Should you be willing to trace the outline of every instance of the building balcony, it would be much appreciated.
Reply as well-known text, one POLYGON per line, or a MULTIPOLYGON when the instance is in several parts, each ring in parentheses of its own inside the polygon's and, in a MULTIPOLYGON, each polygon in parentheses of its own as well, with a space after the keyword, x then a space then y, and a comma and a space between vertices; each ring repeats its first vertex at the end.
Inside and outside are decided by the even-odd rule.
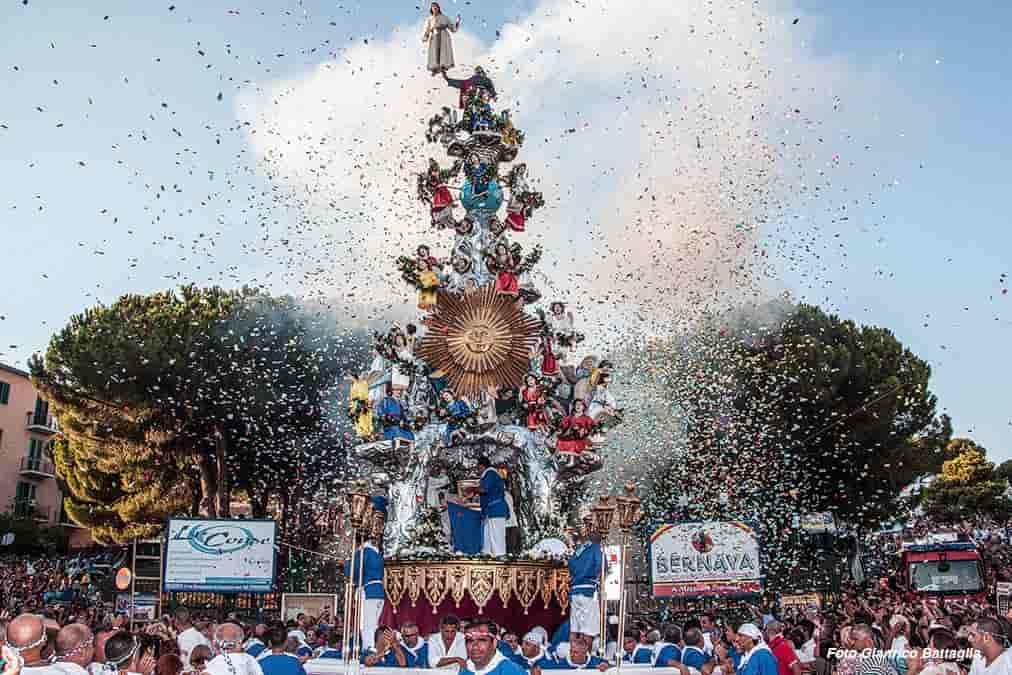
POLYGON ((29 411, 26 415, 26 427, 28 431, 41 434, 52 435, 59 433, 59 428, 58 423, 55 417, 50 415, 37 415, 29 411))
POLYGON ((31 457, 23 457, 20 461, 20 468, 19 472, 22 476, 37 478, 51 478, 55 477, 55 470, 53 464, 41 458, 31 457))
POLYGON ((26 520, 33 520, 39 522, 49 522, 49 510, 37 506, 35 502, 15 500, 13 504, 13 514, 15 518, 26 520))

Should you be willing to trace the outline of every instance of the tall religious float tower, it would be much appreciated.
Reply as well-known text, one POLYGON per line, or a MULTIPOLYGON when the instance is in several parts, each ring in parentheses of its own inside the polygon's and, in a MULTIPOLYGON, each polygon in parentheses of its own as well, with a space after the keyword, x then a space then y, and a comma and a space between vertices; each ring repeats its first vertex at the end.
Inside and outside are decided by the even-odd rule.
POLYGON ((581 351, 584 339, 566 306, 536 289, 529 276, 541 258, 541 248, 521 243, 544 202, 524 164, 516 162, 525 140, 507 110, 495 110, 497 91, 480 66, 466 80, 445 79, 460 92, 457 106, 445 107, 429 121, 425 138, 449 157, 429 160, 417 175, 418 197, 430 207, 433 238, 396 261, 403 280, 417 290, 418 320, 375 335, 375 358, 352 385, 348 412, 360 441, 350 462, 358 473, 359 493, 369 492, 378 523, 370 527, 385 556, 385 618, 394 626, 413 618, 425 631, 435 631, 441 614, 507 616, 514 630, 561 623, 568 609, 569 582, 565 562, 565 529, 579 525, 577 511, 587 476, 602 467, 600 452, 608 428, 622 419, 609 388, 611 363, 581 351), (479 460, 487 460, 505 481, 507 508, 505 555, 488 555, 478 507, 479 460))

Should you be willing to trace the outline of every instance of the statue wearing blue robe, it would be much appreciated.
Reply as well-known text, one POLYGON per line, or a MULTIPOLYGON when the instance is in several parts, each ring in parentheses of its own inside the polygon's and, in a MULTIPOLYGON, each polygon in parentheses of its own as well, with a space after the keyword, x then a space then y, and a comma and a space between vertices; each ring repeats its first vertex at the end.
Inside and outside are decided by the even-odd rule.
POLYGON ((471 411, 466 401, 460 399, 456 399, 446 407, 447 420, 446 429, 444 433, 444 444, 448 447, 452 445, 452 435, 463 426, 465 420, 471 415, 471 411))
POLYGON ((392 396, 387 396, 381 402, 377 410, 383 429, 385 440, 401 439, 414 442, 414 436, 409 425, 409 420, 404 405, 396 398, 392 396))
POLYGON ((465 180, 462 186, 461 203, 468 211, 481 209, 491 211, 497 211, 503 202, 502 190, 495 179, 483 184, 474 184, 470 178, 465 180))

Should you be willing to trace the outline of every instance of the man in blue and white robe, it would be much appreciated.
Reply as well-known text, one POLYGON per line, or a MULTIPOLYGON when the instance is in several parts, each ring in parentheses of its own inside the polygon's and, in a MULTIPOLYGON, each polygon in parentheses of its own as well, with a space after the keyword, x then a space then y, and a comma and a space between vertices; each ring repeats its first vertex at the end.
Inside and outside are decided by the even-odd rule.
POLYGON ((567 564, 571 583, 570 600, 570 632, 574 639, 578 634, 595 638, 600 634, 600 608, 597 595, 605 564, 600 535, 589 532, 586 538, 576 549, 567 564))
POLYGON ((751 623, 745 623, 737 630, 738 642, 737 647, 743 654, 737 668, 737 675, 777 675, 779 671, 777 659, 762 638, 762 633, 756 625, 751 623))
POLYGON ((465 668, 460 670, 459 675, 525 675, 525 671, 516 663, 504 656, 497 648, 497 638, 492 624, 478 622, 471 625, 466 635, 466 641, 468 657, 465 668))
POLYGON ((610 668, 610 663, 588 652, 593 641, 590 637, 581 635, 572 637, 568 656, 552 661, 543 669, 550 670, 579 669, 594 669, 604 672, 610 668))
POLYGON ((545 649, 545 635, 541 632, 533 630, 525 634, 518 651, 513 654, 512 659, 515 663, 526 670, 551 668, 552 660, 545 649))
POLYGON ((413 660, 414 668, 425 669, 429 669, 428 658, 428 643, 421 639, 419 626, 410 620, 401 625, 399 632, 400 634, 400 646, 413 660))
POLYGON ((375 648, 374 637, 383 607, 385 596, 383 583, 384 577, 384 564, 382 555, 371 541, 366 541, 345 564, 345 577, 352 581, 362 608, 361 617, 361 636, 363 650, 375 648))
POLYGON ((496 557, 500 557, 506 555, 506 523, 510 513, 505 497, 505 482, 499 474, 491 465, 490 460, 486 457, 481 457, 478 461, 479 470, 482 472, 479 483, 479 490, 481 513, 481 521, 483 532, 483 542, 482 553, 496 557))

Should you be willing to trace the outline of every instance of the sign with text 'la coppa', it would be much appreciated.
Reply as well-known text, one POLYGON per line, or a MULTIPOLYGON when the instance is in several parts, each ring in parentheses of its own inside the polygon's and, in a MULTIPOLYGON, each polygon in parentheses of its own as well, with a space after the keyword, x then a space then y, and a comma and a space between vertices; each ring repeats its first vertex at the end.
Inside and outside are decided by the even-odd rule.
POLYGON ((670 524, 660 527, 651 537, 651 576, 654 597, 677 597, 682 598, 716 596, 745 596, 761 592, 761 579, 758 538, 753 528, 746 523, 735 521, 713 522, 670 524))
POLYGON ((273 520, 244 520, 186 519, 169 519, 164 555, 163 590, 167 592, 269 592, 273 590, 276 561, 275 551, 276 525, 273 520))

